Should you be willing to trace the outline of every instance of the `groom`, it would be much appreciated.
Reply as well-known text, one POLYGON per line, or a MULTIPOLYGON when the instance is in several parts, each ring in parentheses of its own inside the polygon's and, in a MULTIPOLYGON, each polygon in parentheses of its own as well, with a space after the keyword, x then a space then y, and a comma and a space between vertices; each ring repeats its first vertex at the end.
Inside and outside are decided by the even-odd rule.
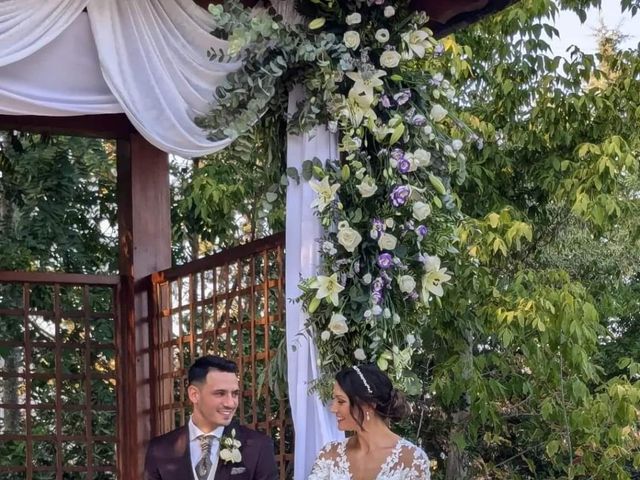
POLYGON ((233 418, 239 402, 239 384, 236 364, 221 357, 205 356, 196 360, 188 372, 188 395, 193 407, 193 412, 187 425, 151 440, 146 454, 144 480, 276 480, 279 475, 275 459, 272 440, 265 435, 239 425, 233 418))

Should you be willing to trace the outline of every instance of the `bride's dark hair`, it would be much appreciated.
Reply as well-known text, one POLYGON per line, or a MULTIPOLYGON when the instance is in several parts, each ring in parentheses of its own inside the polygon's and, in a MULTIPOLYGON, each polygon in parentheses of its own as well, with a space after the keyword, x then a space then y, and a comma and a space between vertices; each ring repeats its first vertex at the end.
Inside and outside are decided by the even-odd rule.
POLYGON ((404 417, 410 410, 404 394, 394 388, 388 376, 374 364, 365 364, 346 368, 336 374, 335 380, 350 400, 350 411, 357 424, 363 429, 365 415, 363 406, 371 405, 377 414, 384 419, 396 421, 404 417))

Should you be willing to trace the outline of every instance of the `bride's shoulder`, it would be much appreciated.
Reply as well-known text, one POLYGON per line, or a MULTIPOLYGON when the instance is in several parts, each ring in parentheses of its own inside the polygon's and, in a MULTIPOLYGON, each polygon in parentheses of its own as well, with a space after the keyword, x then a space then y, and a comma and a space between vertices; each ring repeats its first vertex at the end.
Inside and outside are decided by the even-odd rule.
POLYGON ((337 458, 340 454, 341 449, 344 448, 345 444, 347 440, 343 440, 339 441, 333 441, 326 443, 320 451, 318 456, 322 458, 329 459, 333 459, 337 458))
POLYGON ((410 441, 404 438, 401 438, 399 442, 401 449, 415 453, 423 455, 427 454, 419 447, 410 441))
POLYGON ((422 464, 427 465, 429 462, 426 452, 422 449, 408 440, 401 437, 400 443, 400 454, 399 456, 402 463, 409 464, 422 464))

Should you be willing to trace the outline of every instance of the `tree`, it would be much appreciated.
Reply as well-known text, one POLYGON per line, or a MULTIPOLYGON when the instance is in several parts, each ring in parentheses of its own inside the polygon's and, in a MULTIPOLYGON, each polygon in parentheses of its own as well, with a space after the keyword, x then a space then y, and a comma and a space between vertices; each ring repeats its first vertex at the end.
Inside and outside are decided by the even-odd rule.
MULTIPOLYGON (((574 49, 569 60, 550 56, 544 35, 558 34, 545 18, 558 12, 552 1, 525 1, 444 42, 462 84, 459 102, 462 117, 483 138, 483 148, 469 153, 465 182, 454 190, 465 217, 459 228, 459 250, 467 253, 456 264, 454 288, 449 290, 423 335, 423 356, 418 365, 431 380, 413 422, 438 465, 436 478, 576 478, 629 479, 640 469, 639 401, 637 350, 638 284, 638 178, 640 143, 640 60, 638 52, 614 50, 615 36, 601 37, 602 51, 594 57, 574 49), (472 46, 473 56, 468 55, 463 45, 472 46), (444 449, 446 461, 437 457, 444 449)), ((581 14, 584 8, 600 2, 561 2, 581 14)), ((621 4, 634 13, 639 5, 628 1, 621 4)))

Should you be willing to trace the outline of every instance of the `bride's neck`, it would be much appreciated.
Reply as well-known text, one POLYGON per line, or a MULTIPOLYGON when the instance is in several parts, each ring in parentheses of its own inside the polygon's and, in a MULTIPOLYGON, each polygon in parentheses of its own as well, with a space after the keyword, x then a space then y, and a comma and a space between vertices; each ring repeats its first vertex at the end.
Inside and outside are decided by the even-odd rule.
POLYGON ((355 436, 358 448, 366 452, 380 448, 388 447, 390 443, 396 443, 398 436, 389 429, 385 422, 379 419, 377 419, 366 423, 363 430, 359 430, 355 436))

